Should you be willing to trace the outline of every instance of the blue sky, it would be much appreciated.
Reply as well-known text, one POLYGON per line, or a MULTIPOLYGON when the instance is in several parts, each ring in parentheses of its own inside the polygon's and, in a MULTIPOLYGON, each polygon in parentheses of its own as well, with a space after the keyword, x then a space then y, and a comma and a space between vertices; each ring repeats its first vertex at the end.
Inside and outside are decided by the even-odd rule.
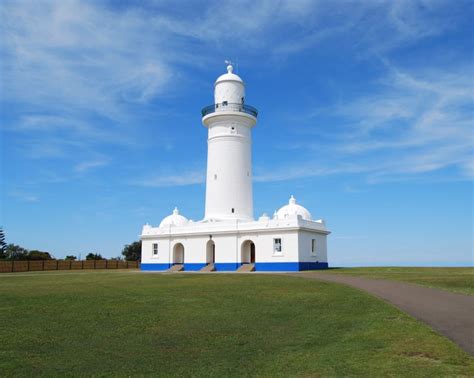
POLYGON ((158 224, 176 205, 189 219, 200 220, 204 212, 206 152, 206 130, 201 124, 200 109, 213 101, 213 81, 225 71, 224 59, 232 59, 247 85, 247 102, 260 110, 258 125, 253 131, 254 207, 256 217, 286 204, 291 193, 318 218, 325 218, 332 233, 329 239, 329 263, 334 266, 375 265, 473 265, 472 182, 474 175, 473 150, 473 3, 469 1, 188 1, 6 1, 0 5, 1 55, 1 221, 9 241, 31 249, 49 250, 57 257, 94 252, 110 257, 119 255, 124 244, 137 240, 143 223, 158 224))

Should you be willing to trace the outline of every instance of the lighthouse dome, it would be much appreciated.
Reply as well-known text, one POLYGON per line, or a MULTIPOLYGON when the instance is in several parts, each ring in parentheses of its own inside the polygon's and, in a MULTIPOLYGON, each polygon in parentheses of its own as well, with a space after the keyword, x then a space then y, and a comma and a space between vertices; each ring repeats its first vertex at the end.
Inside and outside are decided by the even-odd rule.
POLYGON ((244 84, 241 78, 237 75, 233 73, 233 67, 230 63, 227 67, 227 73, 222 75, 216 80, 215 85, 215 89, 214 94, 215 104, 223 108, 223 110, 229 110, 235 107, 234 105, 239 104, 244 104, 245 90, 244 84))
POLYGON ((225 81, 233 81, 238 82, 243 84, 243 80, 237 75, 233 73, 233 67, 230 63, 227 67, 227 73, 223 74, 220 76, 218 78, 215 83, 215 85, 225 81))
POLYGON ((283 220, 291 216, 296 215, 300 215, 303 219, 308 220, 312 220, 312 217, 310 213, 307 209, 300 205, 296 204, 296 200, 292 195, 289 200, 288 205, 282 206, 276 213, 276 219, 283 220))
POLYGON ((179 227, 180 226, 184 226, 188 224, 188 219, 185 217, 179 214, 179 211, 176 206, 172 214, 164 218, 161 222, 159 226, 160 228, 168 226, 175 226, 179 227))

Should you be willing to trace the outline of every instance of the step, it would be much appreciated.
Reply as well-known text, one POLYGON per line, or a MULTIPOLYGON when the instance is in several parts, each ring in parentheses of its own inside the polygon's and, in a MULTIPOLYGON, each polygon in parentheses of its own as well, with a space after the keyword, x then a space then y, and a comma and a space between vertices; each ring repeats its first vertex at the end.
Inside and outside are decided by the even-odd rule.
POLYGON ((208 264, 202 268, 201 269, 200 271, 203 272, 212 272, 216 270, 215 267, 214 263, 210 263, 208 264))
POLYGON ((249 264, 244 264, 240 266, 237 270, 237 272, 251 272, 255 271, 255 264, 253 263, 247 263, 249 264))
POLYGON ((175 264, 169 268, 168 271, 171 272, 177 272, 184 271, 184 265, 182 264, 175 264))

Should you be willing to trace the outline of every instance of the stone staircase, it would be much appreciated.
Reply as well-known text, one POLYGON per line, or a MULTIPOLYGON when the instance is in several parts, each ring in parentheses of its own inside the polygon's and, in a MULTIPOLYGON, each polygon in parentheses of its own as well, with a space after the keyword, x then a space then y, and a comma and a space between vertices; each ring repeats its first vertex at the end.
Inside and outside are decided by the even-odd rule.
POLYGON ((210 263, 208 264, 202 268, 201 269, 200 271, 203 272, 212 272, 216 270, 215 267, 214 263, 210 263))
POLYGON ((172 266, 167 270, 170 272, 177 272, 184 271, 184 265, 182 264, 176 264, 172 266))
POLYGON ((244 264, 240 266, 237 270, 237 272, 251 272, 255 271, 255 265, 254 263, 250 263, 248 264, 244 264))

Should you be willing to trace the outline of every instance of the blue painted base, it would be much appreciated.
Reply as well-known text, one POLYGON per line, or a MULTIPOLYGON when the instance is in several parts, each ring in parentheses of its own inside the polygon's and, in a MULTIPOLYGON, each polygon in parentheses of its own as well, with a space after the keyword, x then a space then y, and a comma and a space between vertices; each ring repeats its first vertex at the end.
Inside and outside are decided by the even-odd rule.
POLYGON ((170 268, 171 264, 147 263, 141 263, 140 268, 144 271, 162 271, 167 270, 170 268))
MULTIPOLYGON (((255 271, 269 271, 267 272, 290 271, 319 270, 328 268, 328 263, 316 262, 279 262, 275 263, 255 263, 255 271)), ((141 263, 141 270, 148 271, 162 271, 167 270, 173 265, 171 264, 141 263)), ((215 267, 216 271, 235 271, 243 264, 237 263, 215 263, 215 267)), ((206 265, 206 263, 184 263, 184 271, 198 271, 206 265)))
POLYGON ((184 266, 184 271, 198 271, 202 269, 202 268, 208 264, 204 263, 185 263, 184 266))
POLYGON ((311 270, 328 269, 328 263, 310 262, 289 262, 267 263, 258 263, 258 261, 255 265, 255 271, 298 271, 311 270))
POLYGON ((234 271, 238 269, 240 265, 241 264, 235 263, 216 263, 214 264, 216 271, 234 271))

